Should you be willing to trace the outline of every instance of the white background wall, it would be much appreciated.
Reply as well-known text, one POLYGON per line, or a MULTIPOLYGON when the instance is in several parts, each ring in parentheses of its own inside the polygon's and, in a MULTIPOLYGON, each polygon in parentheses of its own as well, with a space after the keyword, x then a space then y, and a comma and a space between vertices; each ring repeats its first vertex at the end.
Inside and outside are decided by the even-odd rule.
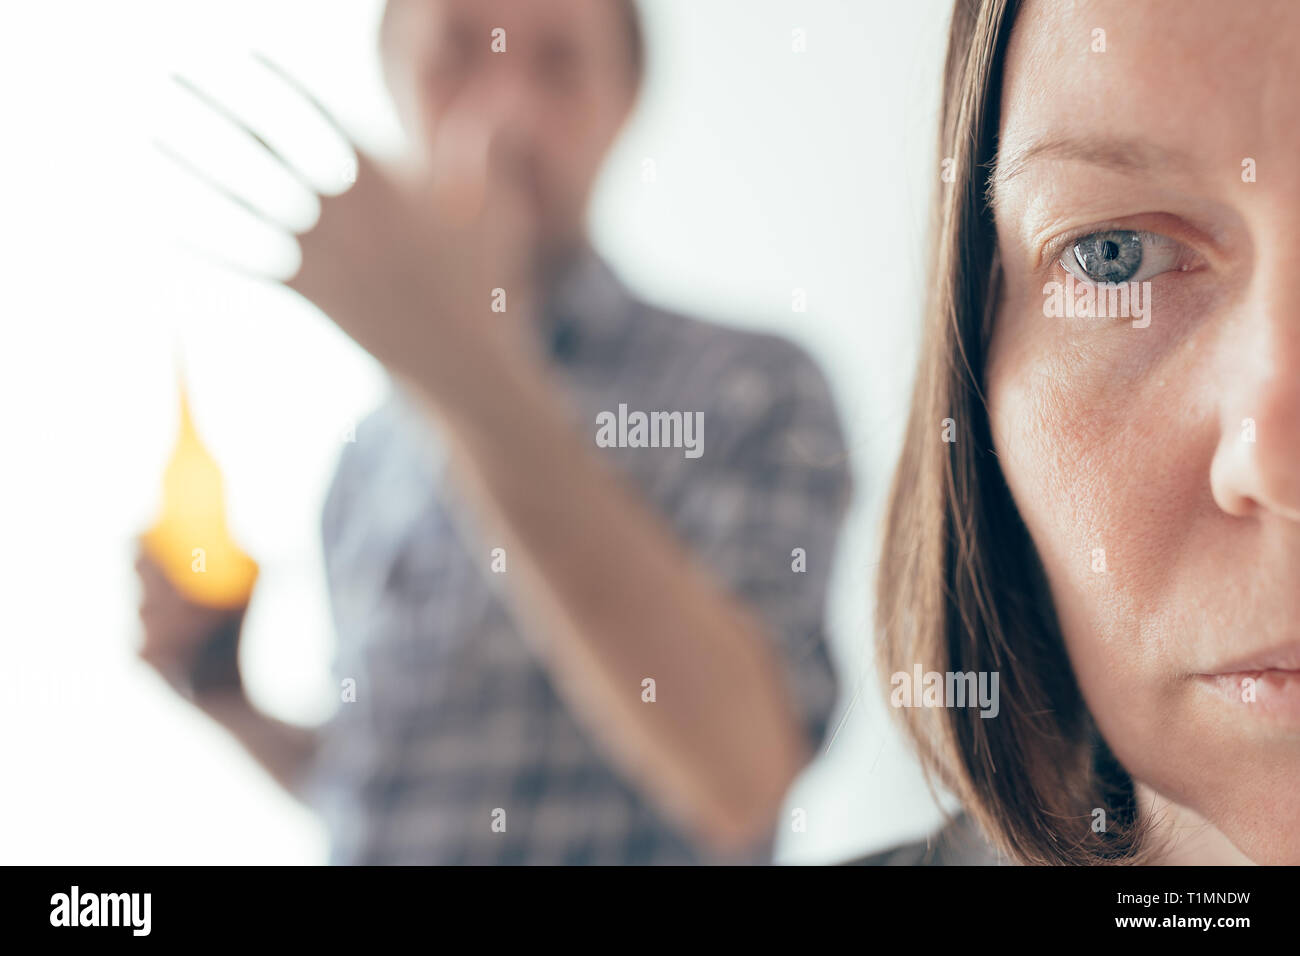
MULTIPOLYGON (((396 142, 374 55, 377 0, 49 0, 0 5, 0 542, 0 863, 170 863, 321 862, 326 836, 313 818, 277 790, 225 734, 191 711, 132 657, 137 631, 130 537, 150 521, 175 422, 171 352, 181 342, 199 425, 226 473, 234 528, 263 569, 247 628, 249 684, 259 703, 285 720, 318 720, 331 706, 327 664, 332 633, 320 569, 317 516, 344 429, 377 401, 383 381, 375 364, 317 313, 288 294, 235 279, 174 252, 175 231, 256 257, 280 251, 165 167, 149 141, 197 136, 197 110, 174 94, 166 74, 177 67, 265 116, 281 108, 253 84, 247 51, 262 49, 295 71, 369 144, 382 151, 396 142)), ((921 255, 928 200, 939 169, 932 148, 947 0, 643 0, 652 57, 641 110, 607 166, 592 217, 597 244, 643 295, 711 318, 786 332, 821 360, 838 394, 857 470, 859 498, 832 596, 832 621, 848 699, 863 687, 830 749, 790 797, 808 813, 809 832, 784 837, 780 859, 793 862, 837 861, 929 830, 939 819, 916 769, 889 725, 867 666, 874 526, 900 433, 926 276, 921 255), (791 312, 793 289, 806 289, 808 313, 791 312), (792 52, 792 30, 805 31, 807 52, 792 52), (643 159, 655 160, 657 181, 642 182, 643 159)))

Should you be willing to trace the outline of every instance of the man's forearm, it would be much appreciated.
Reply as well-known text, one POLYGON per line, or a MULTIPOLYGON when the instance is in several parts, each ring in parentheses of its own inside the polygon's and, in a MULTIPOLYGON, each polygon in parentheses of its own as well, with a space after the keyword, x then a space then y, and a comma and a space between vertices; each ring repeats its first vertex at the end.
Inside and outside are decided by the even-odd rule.
POLYGON ((229 731, 271 776, 290 794, 301 800, 304 796, 301 787, 306 772, 315 755, 318 744, 317 729, 283 722, 269 716, 257 709, 242 692, 234 690, 215 690, 198 694, 193 699, 194 704, 229 731))
POLYGON ((447 413, 426 405, 448 431, 453 473, 473 505, 483 533, 507 548, 507 575, 518 613, 562 693, 621 765, 671 812, 718 850, 740 850, 770 835, 784 794, 809 754, 775 654, 757 622, 715 580, 625 480, 599 460, 574 431, 558 395, 539 371, 520 365, 488 377, 487 394, 466 401, 447 413), (642 700, 643 679, 655 680, 656 702, 642 700))

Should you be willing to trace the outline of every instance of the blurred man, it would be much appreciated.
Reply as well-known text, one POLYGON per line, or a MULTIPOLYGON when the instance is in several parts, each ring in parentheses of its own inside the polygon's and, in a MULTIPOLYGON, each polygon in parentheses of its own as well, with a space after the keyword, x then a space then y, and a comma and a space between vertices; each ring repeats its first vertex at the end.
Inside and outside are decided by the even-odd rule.
POLYGON ((392 0, 380 31, 387 81, 428 180, 388 176, 363 157, 355 189, 325 202, 320 224, 301 238, 305 265, 290 283, 387 366, 395 388, 345 447, 323 513, 324 550, 338 637, 336 671, 346 699, 323 727, 295 728, 262 715, 241 691, 233 640, 211 641, 215 623, 180 600, 145 558, 145 658, 231 731, 284 786, 325 814, 337 863, 665 863, 769 861, 783 797, 822 739, 836 691, 822 627, 827 578, 850 487, 839 424, 823 378, 802 351, 777 338, 730 330, 659 310, 633 298, 585 239, 585 209, 599 166, 635 102, 643 64, 640 24, 629 0, 392 0))

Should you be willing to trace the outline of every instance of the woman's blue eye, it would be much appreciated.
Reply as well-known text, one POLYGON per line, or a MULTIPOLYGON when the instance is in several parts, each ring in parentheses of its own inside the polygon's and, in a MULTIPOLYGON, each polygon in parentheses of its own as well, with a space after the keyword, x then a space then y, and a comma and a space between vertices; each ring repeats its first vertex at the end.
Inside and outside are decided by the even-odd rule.
POLYGON ((1061 265, 1078 279, 1098 284, 1117 284, 1143 280, 1178 267, 1181 248, 1177 242, 1156 233, 1132 230, 1108 230, 1083 236, 1070 244, 1061 258, 1061 265))
POLYGON ((1141 265, 1143 257, 1142 243, 1138 233, 1130 230, 1115 230, 1089 235, 1075 242, 1071 250, 1077 262, 1087 277, 1096 282, 1109 283, 1128 282, 1141 265))

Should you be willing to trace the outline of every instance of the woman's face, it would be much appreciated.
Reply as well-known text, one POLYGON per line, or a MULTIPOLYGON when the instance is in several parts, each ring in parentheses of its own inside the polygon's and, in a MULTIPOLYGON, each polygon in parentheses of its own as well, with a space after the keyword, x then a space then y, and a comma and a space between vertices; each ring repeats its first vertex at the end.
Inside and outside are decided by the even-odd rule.
POLYGON ((1173 803, 1171 820, 1210 822, 1190 842, 1204 851, 1237 849, 1258 863, 1300 863, 1300 54, 1300 5, 1290 0, 1165 0, 1137 4, 1119 1, 1082 4, 1027 2, 1014 27, 1006 60, 994 197, 1001 271, 996 321, 986 380, 995 445, 1006 478, 1046 570, 1072 664, 1086 701, 1113 751, 1146 791, 1173 803), (1087 296, 1101 292, 1089 318, 1087 296))

